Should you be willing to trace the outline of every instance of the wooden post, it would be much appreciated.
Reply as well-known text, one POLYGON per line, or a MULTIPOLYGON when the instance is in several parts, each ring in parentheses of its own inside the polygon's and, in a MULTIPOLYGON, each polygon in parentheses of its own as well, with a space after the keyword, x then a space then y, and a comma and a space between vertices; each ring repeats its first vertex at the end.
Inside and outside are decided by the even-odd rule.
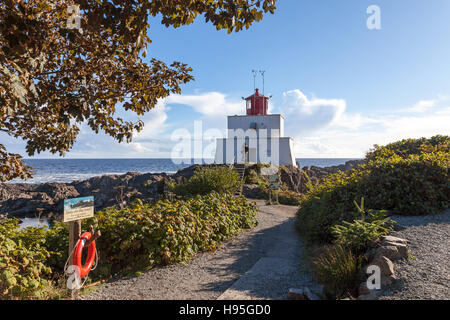
MULTIPOLYGON (((78 240, 81 234, 81 220, 77 220, 69 223, 69 265, 72 265, 71 256, 71 255, 78 240)), ((71 289, 71 294, 72 300, 77 300, 78 298, 78 289, 73 289, 72 291, 71 289)))

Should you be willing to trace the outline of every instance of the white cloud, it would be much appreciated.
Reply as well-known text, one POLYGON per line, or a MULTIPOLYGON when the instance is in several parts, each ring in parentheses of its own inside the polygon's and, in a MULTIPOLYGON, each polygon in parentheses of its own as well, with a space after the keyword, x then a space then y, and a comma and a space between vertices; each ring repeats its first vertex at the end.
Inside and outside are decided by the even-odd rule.
POLYGON ((140 141, 151 140, 162 135, 167 128, 166 121, 168 117, 166 112, 168 108, 166 105, 165 101, 161 99, 154 108, 147 113, 142 119, 145 125, 142 131, 134 135, 134 141, 140 141))
POLYGON ((210 92, 205 94, 193 95, 172 95, 165 99, 165 103, 170 105, 173 104, 177 104, 186 105, 191 107, 197 112, 205 116, 209 117, 213 117, 229 115, 240 114, 243 108, 243 102, 234 102, 228 101, 226 95, 218 92, 210 92))
MULTIPOLYGON (((320 108, 325 111, 310 114, 306 113, 307 121, 311 121, 310 131, 299 130, 295 127, 299 120, 286 117, 286 135, 294 137, 294 148, 296 157, 363 157, 365 153, 376 144, 382 145, 407 138, 430 137, 437 134, 450 135, 450 107, 445 105, 446 99, 443 95, 435 99, 420 101, 411 108, 406 108, 388 113, 380 113, 369 116, 358 113, 354 114, 345 112, 345 101, 338 104, 332 103, 335 99, 328 100, 316 99, 308 100, 306 97, 298 100, 297 108, 292 104, 292 100, 288 101, 289 105, 287 110, 303 110, 305 104, 322 101, 320 108)), ((297 89, 295 95, 302 96, 297 89)), ((290 112, 291 116, 296 113, 290 112)))
POLYGON ((304 133, 317 130, 331 123, 337 122, 345 112, 346 106, 346 101, 342 99, 319 99, 314 97, 310 99, 302 92, 297 89, 283 93, 283 104, 280 108, 281 113, 286 117, 286 124, 287 128, 296 128, 297 131, 304 133))
POLYGON ((411 108, 410 109, 411 112, 424 112, 435 106, 438 101, 439 100, 422 100, 417 103, 411 108))

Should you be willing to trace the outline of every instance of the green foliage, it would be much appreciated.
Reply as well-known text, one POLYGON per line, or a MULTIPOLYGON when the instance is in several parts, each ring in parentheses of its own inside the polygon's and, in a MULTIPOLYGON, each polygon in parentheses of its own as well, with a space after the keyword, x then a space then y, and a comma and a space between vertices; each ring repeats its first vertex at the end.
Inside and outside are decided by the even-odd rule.
MULTIPOLYGON (((103 234, 97 244, 100 260, 96 271, 90 274, 91 279, 105 279, 115 275, 127 275, 156 266, 188 261, 199 251, 213 250, 224 241, 241 230, 251 228, 257 224, 256 216, 257 210, 256 205, 247 202, 244 197, 236 198, 229 194, 220 194, 214 192, 203 196, 198 195, 187 200, 170 201, 164 200, 152 205, 144 204, 138 199, 129 207, 122 209, 109 208, 97 214, 92 218, 83 220, 82 227, 85 231, 92 225, 103 234)), ((55 222, 50 230, 43 228, 27 228, 19 230, 17 220, 7 219, 0 224, 0 299, 22 298, 49 298, 59 294, 56 289, 58 280, 62 278, 64 265, 67 258, 68 232, 67 223, 55 222)))
POLYGON ((375 145, 366 155, 366 160, 376 160, 389 158, 395 155, 405 159, 412 155, 418 155, 435 151, 441 151, 446 153, 450 153, 450 136, 437 135, 428 139, 424 138, 416 139, 406 139, 383 146, 375 145))
POLYGON ((103 233, 97 247, 100 255, 99 269, 96 275, 103 278, 121 274, 130 274, 138 270, 145 270, 157 265, 163 265, 188 261, 196 252, 215 249, 223 241, 243 229, 251 228, 256 225, 256 206, 247 202, 245 198, 236 198, 228 194, 220 194, 213 192, 204 196, 197 196, 190 199, 170 202, 166 200, 160 201, 153 205, 142 204, 139 200, 124 209, 107 209, 86 222, 87 225, 92 224, 103 233))
POLYGON ((282 190, 278 191, 278 201, 280 204, 294 206, 298 206, 303 198, 304 197, 300 194, 289 190, 282 190))
POLYGON ((313 260, 312 266, 314 275, 319 283, 324 285, 328 294, 330 296, 339 298, 347 294, 354 295, 356 289, 359 282, 359 273, 362 263, 362 257, 354 255, 349 249, 344 246, 337 244, 338 245, 326 246, 320 250, 320 251, 313 260))
POLYGON ((44 263, 50 255, 44 245, 45 243, 44 228, 27 228, 18 232, 19 225, 17 219, 8 219, 0 223, 0 299, 39 299, 46 298, 46 292, 52 270, 44 263))
POLYGON ((247 173, 246 171, 245 182, 248 184, 258 184, 262 182, 261 177, 255 169, 249 169, 247 173))
POLYGON ((335 225, 331 227, 331 232, 336 238, 335 243, 343 246, 349 249, 356 254, 362 254, 369 248, 371 243, 378 240, 383 236, 389 234, 393 227, 393 222, 383 212, 364 209, 364 198, 362 198, 360 207, 355 201, 355 204, 361 217, 350 222, 345 221, 340 225, 335 225))
MULTIPOLYGON (((52 223, 51 228, 45 230, 45 248, 49 251, 50 255, 47 260, 46 264, 53 269, 54 274, 63 274, 64 270, 64 265, 68 257, 69 230, 69 224, 61 221, 56 221, 52 223)), ((84 230, 88 230, 88 226, 84 224, 84 230)))
POLYGON ((421 215, 438 213, 449 207, 450 189, 449 169, 450 159, 450 153, 448 149, 448 137, 437 136, 427 140, 419 139, 420 143, 411 139, 400 143, 388 145, 387 147, 379 147, 368 156, 371 161, 350 171, 332 174, 317 186, 311 186, 311 190, 307 193, 298 212, 297 227, 308 241, 332 242, 333 238, 331 227, 344 221, 352 221, 359 216, 352 208, 353 201, 365 197, 367 206, 376 210, 389 210, 392 214, 401 215, 421 215))
POLYGON ((241 180, 239 175, 236 171, 225 166, 220 166, 218 167, 200 167, 195 170, 194 174, 187 182, 176 184, 173 188, 174 193, 181 196, 201 194, 200 195, 207 194, 214 191, 220 193, 224 193, 233 192, 241 186, 241 180))

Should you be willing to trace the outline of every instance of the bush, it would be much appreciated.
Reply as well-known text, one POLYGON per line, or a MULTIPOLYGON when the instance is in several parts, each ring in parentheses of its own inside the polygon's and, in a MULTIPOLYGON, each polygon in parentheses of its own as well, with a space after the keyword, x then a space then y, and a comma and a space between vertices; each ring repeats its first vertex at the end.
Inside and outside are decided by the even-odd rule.
POLYGON ((421 215, 438 213, 449 207, 450 187, 449 172, 450 152, 446 149, 448 138, 444 137, 439 138, 433 137, 427 144, 420 139, 421 144, 418 148, 410 139, 404 143, 392 144, 372 152, 368 157, 372 159, 367 163, 347 172, 340 172, 330 175, 320 184, 311 188, 302 201, 298 212, 297 227, 308 241, 331 242, 333 238, 331 231, 331 227, 344 221, 351 221, 359 217, 352 207, 353 201, 365 197, 368 207, 377 210, 389 210, 391 214, 402 215, 421 215), (424 150, 417 155, 418 150, 424 150), (443 141, 441 144, 435 141, 443 141))
POLYGON ((297 206, 300 204, 303 197, 301 194, 288 190, 280 190, 278 193, 278 200, 280 204, 293 206, 297 206))
POLYGON ((362 263, 362 257, 354 255, 349 249, 341 245, 333 245, 322 248, 313 260, 312 264, 313 272, 317 281, 325 286, 327 295, 339 298, 347 294, 354 296, 356 294, 357 286, 359 283, 359 273, 362 263))
POLYGON ((354 253, 359 255, 365 253, 372 243, 379 240, 383 236, 388 234, 393 228, 393 222, 383 212, 364 209, 364 197, 361 201, 361 206, 359 206, 355 203, 359 214, 361 214, 361 218, 357 219, 350 223, 351 222, 344 221, 342 225, 336 225, 331 227, 331 232, 336 238, 335 243, 350 249, 354 253))
POLYGON ((236 170, 223 166, 219 167, 215 167, 211 168, 207 167, 201 167, 196 169, 193 176, 186 182, 177 184, 173 187, 173 192, 178 195, 182 196, 191 195, 198 195, 196 194, 204 195, 214 191, 220 193, 224 193, 233 192, 241 186, 241 180, 239 175, 236 170))
POLYGON ((399 156, 405 159, 412 155, 418 155, 435 151, 441 151, 446 153, 450 153, 450 137, 448 136, 437 135, 428 139, 424 138, 416 139, 406 139, 383 146, 374 145, 376 146, 366 154, 366 159, 369 161, 389 158, 395 155, 399 156))
MULTIPOLYGON (((139 199, 125 209, 108 208, 96 214, 93 218, 83 220, 82 229, 87 230, 91 224, 103 234, 97 243, 97 247, 100 258, 97 270, 89 275, 91 279, 103 279, 149 269, 155 266, 187 261, 200 251, 213 250, 225 240, 243 229, 251 228, 257 224, 256 216, 257 210, 256 205, 250 203, 243 197, 236 198, 229 194, 220 194, 214 192, 203 196, 198 195, 187 200, 172 201, 164 200, 152 205, 144 204, 139 199)), ((18 220, 6 219, 0 225, 0 299, 23 298, 51 298, 57 283, 57 276, 62 274, 67 257, 68 233, 67 223, 55 222, 49 230, 42 228, 27 228, 19 230, 18 220)))
POLYGON ((44 264, 51 254, 44 248, 45 236, 44 228, 29 228, 19 231, 18 219, 7 219, 0 223, 0 299, 39 299, 46 298, 46 292, 50 283, 51 269, 44 264))
POLYGON ((222 242, 243 229, 247 229, 256 225, 256 206, 247 202, 245 198, 236 198, 228 194, 220 194, 213 192, 204 196, 198 196, 185 200, 170 202, 166 200, 160 201, 153 205, 142 204, 139 200, 124 210, 111 208, 97 214, 94 218, 86 221, 87 225, 92 224, 103 233, 98 245, 98 249, 100 256, 98 277, 106 278, 111 276, 127 274, 140 270, 146 270, 158 265, 163 265, 187 261, 193 257, 196 252, 215 249, 222 242))

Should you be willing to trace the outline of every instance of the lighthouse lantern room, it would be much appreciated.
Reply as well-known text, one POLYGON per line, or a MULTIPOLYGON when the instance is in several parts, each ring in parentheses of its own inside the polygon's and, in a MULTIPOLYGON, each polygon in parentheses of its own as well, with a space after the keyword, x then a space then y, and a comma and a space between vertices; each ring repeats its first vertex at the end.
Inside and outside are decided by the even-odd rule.
POLYGON ((246 113, 248 116, 257 115, 267 115, 267 110, 268 102, 269 98, 264 96, 260 94, 258 89, 256 89, 254 94, 251 96, 245 99, 246 101, 246 113))

